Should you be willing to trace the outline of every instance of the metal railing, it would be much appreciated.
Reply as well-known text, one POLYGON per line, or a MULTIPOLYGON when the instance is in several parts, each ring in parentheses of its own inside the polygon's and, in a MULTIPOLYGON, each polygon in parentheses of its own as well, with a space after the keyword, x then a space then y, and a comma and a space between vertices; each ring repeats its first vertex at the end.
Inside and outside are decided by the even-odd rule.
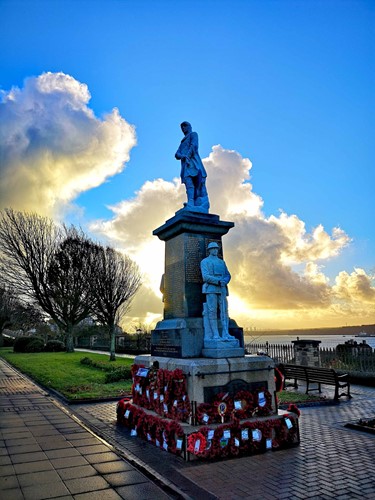
MULTIPOLYGON (((375 373, 375 353, 373 349, 349 348, 339 348, 319 348, 320 366, 340 370, 353 371, 365 373, 375 373)), ((244 346, 249 354, 259 354, 263 353, 269 356, 274 360, 276 364, 285 363, 295 364, 294 346, 287 344, 271 344, 267 343, 249 343, 244 346)))
POLYGON ((264 343, 249 343, 245 345, 245 348, 249 354, 259 354, 263 353, 271 357, 277 364, 282 363, 295 363, 295 357, 293 345, 289 344, 270 344, 267 342, 264 343))
POLYGON ((320 356, 321 366, 332 368, 339 370, 354 371, 366 373, 371 372, 375 372, 375 354, 372 350, 359 350, 349 349, 345 350, 333 348, 320 348, 320 356))

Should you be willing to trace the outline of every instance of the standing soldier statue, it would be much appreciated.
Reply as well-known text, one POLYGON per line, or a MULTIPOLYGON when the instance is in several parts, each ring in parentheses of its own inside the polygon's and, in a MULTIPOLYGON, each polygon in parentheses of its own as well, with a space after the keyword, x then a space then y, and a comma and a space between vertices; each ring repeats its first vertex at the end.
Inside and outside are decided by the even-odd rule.
POLYGON ((229 320, 227 299, 228 293, 228 286, 231 276, 224 261, 218 257, 219 244, 212 242, 207 247, 209 255, 201 261, 201 271, 203 279, 203 286, 202 291, 206 296, 206 303, 204 313, 204 318, 205 340, 230 341, 238 342, 234 337, 229 334, 229 320), (220 337, 218 326, 218 312, 220 309, 220 317, 222 328, 222 333, 220 337))
POLYGON ((192 131, 190 123, 186 121, 180 124, 184 137, 175 155, 176 160, 181 160, 181 182, 185 184, 187 196, 187 203, 184 204, 186 210, 194 211, 204 213, 208 213, 209 207, 209 201, 206 186, 206 180, 207 174, 198 152, 198 134, 192 131))

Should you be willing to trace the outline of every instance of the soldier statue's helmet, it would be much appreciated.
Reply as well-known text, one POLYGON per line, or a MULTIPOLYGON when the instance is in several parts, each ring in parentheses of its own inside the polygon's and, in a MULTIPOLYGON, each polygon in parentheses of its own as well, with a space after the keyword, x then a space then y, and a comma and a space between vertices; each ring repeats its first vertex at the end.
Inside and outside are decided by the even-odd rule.
POLYGON ((220 248, 218 244, 216 242, 212 242, 207 246, 207 250, 213 249, 214 248, 218 248, 218 249, 220 248))

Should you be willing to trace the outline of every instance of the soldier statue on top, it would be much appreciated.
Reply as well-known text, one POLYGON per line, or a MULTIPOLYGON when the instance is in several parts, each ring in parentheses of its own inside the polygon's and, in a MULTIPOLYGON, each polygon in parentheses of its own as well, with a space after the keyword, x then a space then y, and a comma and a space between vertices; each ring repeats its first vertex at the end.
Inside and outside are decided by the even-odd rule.
POLYGON ((209 201, 206 186, 206 180, 207 174, 198 152, 198 134, 192 131, 192 127, 190 123, 185 121, 181 123, 181 128, 184 136, 178 149, 175 155, 176 160, 181 160, 181 182, 185 184, 187 196, 187 203, 183 204, 186 210, 204 213, 208 213, 209 207, 209 201))

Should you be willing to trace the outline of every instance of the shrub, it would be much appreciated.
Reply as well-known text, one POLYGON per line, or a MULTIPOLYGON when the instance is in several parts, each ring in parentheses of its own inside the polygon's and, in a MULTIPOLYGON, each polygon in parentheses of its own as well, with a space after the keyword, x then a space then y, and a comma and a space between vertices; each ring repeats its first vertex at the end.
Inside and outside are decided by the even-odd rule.
POLYGON ((48 340, 46 344, 44 350, 47 352, 63 352, 66 350, 65 345, 64 343, 58 340, 48 340))
POLYGON ((13 347, 15 342, 15 339, 11 337, 3 336, 3 347, 13 347))
POLYGON ((80 360, 80 363, 84 365, 91 366, 93 365, 93 361, 89 358, 87 357, 85 357, 80 360))
POLYGON ((35 351, 31 351, 27 350, 29 344, 36 340, 37 340, 41 341, 43 346, 43 342, 40 338, 36 337, 17 337, 15 340, 13 348, 14 353, 15 352, 37 352, 35 351))
POLYGON ((80 363, 104 371, 111 372, 117 369, 113 366, 108 364, 108 362, 99 361, 95 361, 87 357, 85 357, 80 360, 80 363))
POLYGON ((31 353, 36 352, 42 352, 44 349, 44 341, 38 338, 34 338, 33 340, 26 345, 24 353, 25 352, 31 353))
POLYGON ((130 379, 131 377, 131 368, 129 367, 120 367, 110 372, 105 375, 105 383, 109 383, 116 382, 122 380, 130 379))

